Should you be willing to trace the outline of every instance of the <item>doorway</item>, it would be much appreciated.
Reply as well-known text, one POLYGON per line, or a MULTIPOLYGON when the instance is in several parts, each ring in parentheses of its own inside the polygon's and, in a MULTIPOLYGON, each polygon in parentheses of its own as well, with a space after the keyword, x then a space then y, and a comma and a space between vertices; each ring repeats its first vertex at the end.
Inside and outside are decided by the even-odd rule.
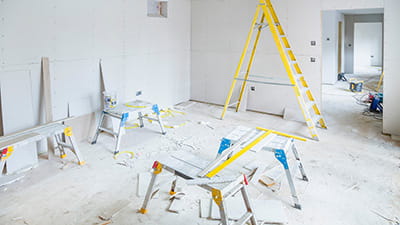
POLYGON ((376 74, 380 74, 382 66, 382 30, 382 23, 378 22, 376 23, 354 23, 354 74, 370 75, 376 74))

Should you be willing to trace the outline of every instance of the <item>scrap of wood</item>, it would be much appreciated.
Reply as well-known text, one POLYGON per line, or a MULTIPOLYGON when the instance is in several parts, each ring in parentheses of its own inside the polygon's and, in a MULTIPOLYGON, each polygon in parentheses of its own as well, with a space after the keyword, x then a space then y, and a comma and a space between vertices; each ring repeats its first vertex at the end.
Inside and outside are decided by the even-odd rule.
POLYGON ((51 82, 49 64, 49 58, 47 57, 42 57, 41 65, 42 67, 43 85, 45 108, 45 113, 46 123, 52 122, 53 120, 52 101, 51 86, 51 82))
POLYGON ((259 179, 258 181, 262 184, 268 187, 272 187, 273 185, 277 185, 276 184, 275 180, 265 175, 262 175, 259 179))
POLYGON ((176 195, 172 197, 171 196, 170 204, 167 210, 168 211, 176 213, 179 213, 183 208, 185 203, 184 198, 185 194, 183 193, 176 193, 181 195, 176 195))

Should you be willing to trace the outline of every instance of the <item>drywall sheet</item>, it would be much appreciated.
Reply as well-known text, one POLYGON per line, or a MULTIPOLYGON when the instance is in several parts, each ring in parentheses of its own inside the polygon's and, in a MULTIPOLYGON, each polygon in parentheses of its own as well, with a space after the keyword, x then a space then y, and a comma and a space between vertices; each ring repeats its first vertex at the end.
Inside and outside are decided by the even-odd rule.
POLYGON ((61 119, 70 116, 79 116, 91 113, 91 112, 100 110, 101 101, 100 84, 100 80, 98 64, 95 60, 83 60, 79 61, 54 62, 51 72, 52 76, 54 107, 53 106, 54 120, 61 119))
MULTIPOLYGON (((15 71, 13 72, 4 72, 0 73, 0 88, 2 109, 3 125, 3 129, 5 135, 25 129, 35 126, 35 120, 34 120, 31 83, 30 71, 15 71)), ((7 161, 7 173, 13 173, 17 171, 37 164, 38 160, 36 143, 32 143, 15 149, 13 154, 7 161)))
MULTIPOLYGON (((35 124, 44 123, 41 98, 42 83, 40 79, 40 57, 49 57, 52 88, 52 96, 54 120, 69 116, 81 116, 100 111, 102 99, 101 94, 99 60, 104 61, 104 73, 107 77, 106 85, 110 84, 113 88, 118 89, 120 101, 133 99, 137 90, 143 90, 143 98, 167 106, 188 100, 190 95, 190 30, 191 0, 176 0, 168 3, 168 18, 147 17, 147 1, 105 0, 92 0, 82 1, 78 0, 62 1, 36 0, 2 0, 0 4, 0 40, 0 71, 21 70, 30 70, 32 77, 33 107, 35 124)), ((74 129, 86 130, 86 124, 79 124, 74 129)))

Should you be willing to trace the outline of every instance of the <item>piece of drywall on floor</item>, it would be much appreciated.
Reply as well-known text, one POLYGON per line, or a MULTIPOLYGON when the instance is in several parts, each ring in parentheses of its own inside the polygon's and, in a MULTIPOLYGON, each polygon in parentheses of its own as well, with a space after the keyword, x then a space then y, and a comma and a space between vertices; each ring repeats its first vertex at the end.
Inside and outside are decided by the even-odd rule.
POLYGON ((354 74, 380 74, 380 67, 382 67, 382 55, 383 51, 382 40, 383 36, 382 34, 383 30, 382 23, 355 23, 354 26, 354 74))
POLYGON ((2 50, 0 54, 0 71, 13 70, 30 70, 32 77, 32 85, 35 126, 43 121, 43 115, 41 98, 40 59, 44 56, 49 57, 53 86, 52 88, 54 119, 64 118, 68 115, 79 116, 87 115, 100 110, 101 100, 99 60, 102 59, 106 64, 106 74, 110 79, 109 83, 116 84, 122 100, 134 98, 137 89, 143 90, 143 97, 157 103, 169 106, 189 99, 190 85, 190 0, 175 0, 168 3, 168 18, 147 17, 147 1, 139 0, 128 1, 124 0, 109 1, 105 0, 89 0, 84 2, 76 0, 66 1, 31 0, 2 0, 0 4, 0 33, 1 37, 0 46, 2 50))
POLYGON ((342 13, 332 10, 330 11, 322 11, 322 82, 325 84, 333 84, 337 81, 338 67, 338 57, 339 51, 338 40, 339 36, 338 25, 339 21, 344 21, 344 17, 342 13))
MULTIPOLYGON (((4 134, 6 135, 32 127, 35 125, 35 121, 33 112, 33 108, 31 78, 29 71, 12 71, 8 72, 0 72, 0 92, 2 108, 3 126, 4 134)), ((10 174, 22 169, 33 166, 38 163, 37 151, 37 147, 35 142, 18 147, 16 147, 12 156, 8 159, 6 164, 8 173, 10 174)))
MULTIPOLYGON (((383 14, 360 14, 356 15, 347 13, 354 13, 358 11, 343 11, 345 14, 345 31, 344 36, 345 34, 344 45, 344 72, 350 74, 354 73, 354 24, 357 23, 374 23, 376 22, 383 23, 383 14)), ((368 13, 368 11, 362 10, 361 9, 360 13, 368 13)))
POLYGON ((384 45, 384 70, 385 74, 383 83, 384 97, 383 127, 383 132, 395 136, 400 137, 400 122, 399 118, 400 112, 400 106, 399 102, 400 90, 399 86, 400 80, 398 65, 400 61, 400 47, 399 43, 400 37, 400 31, 398 21, 400 21, 400 1, 396 0, 385 0, 385 6, 384 45))
MULTIPOLYGON (((224 104, 248 31, 253 16, 257 5, 257 1, 230 0, 228 5, 226 0, 217 1, 213 0, 192 0, 192 46, 191 99, 219 104, 224 104)), ((338 10, 360 8, 383 8, 383 0, 342 0, 338 1, 322 0, 318 1, 308 0, 291 1, 285 0, 281 1, 273 0, 272 2, 296 55, 301 62, 301 66, 315 96, 319 103, 321 98, 321 83, 322 79, 321 72, 321 10, 338 10), (311 45, 311 41, 315 41, 316 45, 311 45), (310 61, 315 58, 315 62, 310 61)), ((275 87, 263 86, 263 94, 257 95, 249 93, 249 98, 257 97, 248 102, 249 110, 255 105, 263 104, 272 93, 274 98, 279 97, 281 101, 270 104, 265 104, 260 111, 276 113, 283 112, 284 107, 296 105, 293 91, 285 88, 272 92, 275 87)), ((256 58, 263 55, 268 59, 279 55, 272 41, 257 49, 256 58)), ((282 67, 276 60, 270 61, 261 61, 262 66, 278 71, 272 74, 262 71, 263 75, 285 77, 282 67)), ((269 41, 271 34, 266 30, 260 40, 269 41)))

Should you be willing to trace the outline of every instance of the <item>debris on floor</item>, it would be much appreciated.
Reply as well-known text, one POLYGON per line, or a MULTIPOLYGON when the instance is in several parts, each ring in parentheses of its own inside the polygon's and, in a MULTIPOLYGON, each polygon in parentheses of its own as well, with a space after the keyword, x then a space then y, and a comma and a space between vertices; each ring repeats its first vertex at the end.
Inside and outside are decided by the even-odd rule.
MULTIPOLYGON (((284 209, 283 205, 280 201, 274 200, 263 200, 251 199, 251 201, 257 220, 265 223, 284 224, 288 224, 288 219, 284 209)), ((230 220, 237 220, 246 212, 246 208, 244 204, 243 200, 241 196, 235 196, 237 197, 226 198, 226 204, 228 209, 227 213, 230 220)), ((208 218, 216 220, 220 219, 219 207, 217 205, 212 199, 200 199, 199 203, 200 211, 200 218, 208 218)))

